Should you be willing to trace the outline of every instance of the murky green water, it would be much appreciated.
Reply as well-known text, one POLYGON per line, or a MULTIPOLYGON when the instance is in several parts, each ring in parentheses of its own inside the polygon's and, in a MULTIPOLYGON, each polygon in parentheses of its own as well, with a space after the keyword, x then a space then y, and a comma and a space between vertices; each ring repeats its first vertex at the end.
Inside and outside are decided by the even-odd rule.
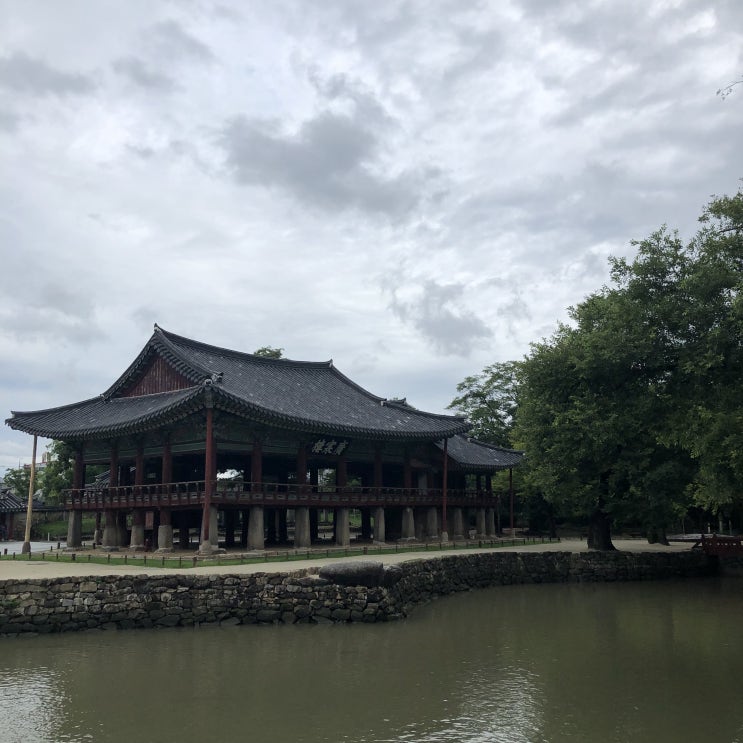
POLYGON ((507 587, 449 597, 417 610, 408 621, 381 625, 235 627, 75 634, 0 640, 0 741, 197 742, 210 741, 276 743, 330 741, 543 742, 743 742, 743 579, 611 585, 507 587))

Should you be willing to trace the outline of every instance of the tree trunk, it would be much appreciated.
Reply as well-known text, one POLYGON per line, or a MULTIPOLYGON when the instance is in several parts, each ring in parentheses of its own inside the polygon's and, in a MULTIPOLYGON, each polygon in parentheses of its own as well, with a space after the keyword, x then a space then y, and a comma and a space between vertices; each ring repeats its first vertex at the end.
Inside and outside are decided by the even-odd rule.
POLYGON ((611 540, 611 524, 609 516, 598 507, 593 513, 589 521, 588 534, 588 547, 591 550, 604 551, 611 551, 616 549, 611 540))
POLYGON ((661 527, 649 527, 647 533, 647 540, 649 544, 659 544, 669 546, 669 542, 666 535, 665 529, 661 527))

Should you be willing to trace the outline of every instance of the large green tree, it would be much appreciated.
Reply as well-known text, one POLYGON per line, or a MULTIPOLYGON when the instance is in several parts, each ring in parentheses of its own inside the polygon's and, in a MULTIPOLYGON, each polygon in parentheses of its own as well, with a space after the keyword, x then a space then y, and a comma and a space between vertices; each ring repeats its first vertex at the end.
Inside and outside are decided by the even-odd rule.
POLYGON ((692 491, 700 504, 720 512, 737 507, 743 471, 743 389, 739 383, 743 369, 743 308, 741 301, 743 258, 743 195, 712 200, 701 217, 702 227, 689 244, 663 228, 638 244, 635 259, 612 261, 612 286, 595 293, 570 311, 571 324, 560 326, 551 338, 535 344, 520 368, 516 438, 527 450, 530 477, 548 499, 590 517, 589 546, 611 549, 610 524, 612 519, 643 521, 651 539, 663 539, 663 526, 685 509, 688 493, 692 491))
POLYGON ((655 354, 642 362, 656 392, 665 401, 663 425, 658 431, 658 440, 669 448, 683 451, 697 465, 692 490, 698 504, 722 516, 741 506, 743 474, 743 388, 740 383, 743 366, 743 207, 743 193, 716 198, 705 209, 700 219, 702 227, 691 241, 684 245, 677 235, 661 230, 637 245, 637 255, 632 262, 617 260, 613 266, 614 281, 627 300, 642 308, 641 321, 655 333, 655 354))

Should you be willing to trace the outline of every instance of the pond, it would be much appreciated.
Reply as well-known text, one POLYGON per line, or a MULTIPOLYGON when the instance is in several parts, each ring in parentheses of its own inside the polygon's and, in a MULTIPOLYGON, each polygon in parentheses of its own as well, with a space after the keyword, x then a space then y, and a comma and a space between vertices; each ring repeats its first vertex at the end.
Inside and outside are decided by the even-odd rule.
POLYGON ((0 640, 0 741, 192 742, 217 741, 253 741, 257 743, 410 741, 453 742, 501 741, 510 743, 714 741, 718 743, 743 743, 740 619, 743 614, 743 579, 702 579, 683 582, 517 586, 489 589, 452 596, 419 608, 406 621, 375 625, 230 626, 164 630, 104 631, 0 640))

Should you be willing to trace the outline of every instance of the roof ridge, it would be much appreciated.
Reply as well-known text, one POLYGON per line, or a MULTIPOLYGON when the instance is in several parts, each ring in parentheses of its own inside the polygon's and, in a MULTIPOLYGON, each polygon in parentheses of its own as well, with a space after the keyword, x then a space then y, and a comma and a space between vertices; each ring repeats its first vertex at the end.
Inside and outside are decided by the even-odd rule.
POLYGON ((262 364, 293 365, 303 367, 316 367, 334 368, 332 359, 325 361, 308 361, 285 358, 276 358, 258 355, 254 353, 246 352, 206 343, 172 333, 156 325, 156 330, 172 344, 181 344, 190 346, 200 350, 214 351, 228 356, 248 358, 262 364))

